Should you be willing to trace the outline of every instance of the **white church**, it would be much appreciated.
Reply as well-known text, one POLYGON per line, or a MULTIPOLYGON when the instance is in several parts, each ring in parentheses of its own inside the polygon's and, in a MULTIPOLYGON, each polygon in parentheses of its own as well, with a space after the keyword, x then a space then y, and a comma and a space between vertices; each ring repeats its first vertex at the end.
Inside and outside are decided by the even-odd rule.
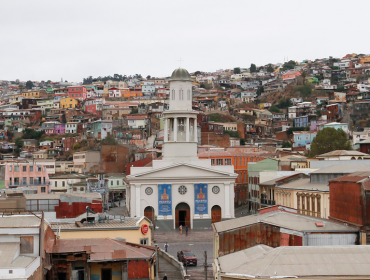
POLYGON ((234 217, 234 187, 236 176, 233 166, 213 166, 210 159, 198 159, 197 154, 197 112, 192 109, 192 80, 187 70, 180 68, 173 71, 170 81, 170 91, 169 110, 164 112, 164 139, 162 159, 152 161, 152 167, 131 167, 131 173, 127 178, 129 184, 126 194, 127 207, 131 217, 145 216, 156 222, 156 227, 171 229, 187 225, 191 228, 209 228, 213 222, 234 217))

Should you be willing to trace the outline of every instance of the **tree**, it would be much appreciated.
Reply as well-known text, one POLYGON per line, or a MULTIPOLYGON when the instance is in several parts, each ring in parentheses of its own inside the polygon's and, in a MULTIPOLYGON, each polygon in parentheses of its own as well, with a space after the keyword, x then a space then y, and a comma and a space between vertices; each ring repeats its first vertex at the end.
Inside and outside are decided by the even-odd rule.
POLYGON ((257 72, 257 68, 255 64, 252 63, 250 67, 250 71, 251 73, 256 72, 257 72))
POLYGON ((193 74, 196 76, 201 74, 201 71, 197 71, 193 74))
POLYGON ((26 82, 26 88, 28 89, 32 89, 34 86, 33 82, 29 80, 29 81, 26 82))
POLYGON ((213 87, 209 84, 207 84, 201 83, 200 86, 200 88, 203 88, 208 90, 212 88, 213 87))
POLYGON ((241 72, 239 67, 235 67, 237 68, 234 68, 233 73, 236 74, 240 74, 240 72, 241 72))
POLYGON ((267 68, 267 72, 271 73, 274 72, 274 69, 271 64, 268 64, 267 68))
POLYGON ((330 152, 336 150, 353 150, 345 132, 341 129, 329 128, 325 128, 318 132, 316 136, 313 140, 311 146, 311 150, 309 154, 310 157, 314 157, 318 155, 330 152))
POLYGON ((277 106, 276 105, 272 105, 269 111, 272 113, 281 113, 281 112, 277 106))
POLYGON ((292 60, 291 60, 287 62, 286 62, 283 64, 282 71, 285 71, 290 69, 294 69, 295 65, 296 67, 296 62, 292 60))
POLYGON ((264 87, 263 86, 259 86, 256 92, 257 96, 260 96, 264 91, 264 87))
POLYGON ((293 88, 292 92, 296 94, 300 94, 300 96, 305 97, 309 96, 310 94, 311 96, 312 88, 308 85, 303 85, 301 86, 297 86, 293 88))
POLYGON ((289 141, 283 141, 282 144, 282 148, 291 148, 292 147, 292 143, 289 141))
POLYGON ((65 123, 63 124, 67 123, 66 116, 64 112, 62 115, 62 123, 65 123))
POLYGON ((151 79, 151 76, 149 74, 146 78, 147 80, 151 79))
POLYGON ((278 107, 284 109, 288 108, 292 106, 292 102, 291 102, 290 98, 285 98, 284 100, 284 98, 280 100, 279 103, 278 107))
POLYGON ((80 143, 76 142, 78 143, 73 144, 72 148, 73 150, 77 150, 81 148, 81 147, 80 143))
POLYGON ((303 70, 301 72, 301 76, 303 80, 303 84, 305 84, 306 79, 307 75, 307 72, 303 70))
POLYGON ((103 145, 115 145, 117 144, 115 138, 114 139, 113 135, 107 135, 109 136, 105 136, 107 137, 103 139, 101 143, 103 145))

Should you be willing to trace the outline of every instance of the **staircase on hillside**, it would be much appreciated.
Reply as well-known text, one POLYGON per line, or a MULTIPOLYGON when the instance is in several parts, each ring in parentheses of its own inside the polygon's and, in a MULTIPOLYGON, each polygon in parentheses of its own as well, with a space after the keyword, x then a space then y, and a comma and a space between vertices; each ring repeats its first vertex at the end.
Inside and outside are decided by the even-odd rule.
POLYGON ((163 278, 166 273, 168 280, 182 280, 182 276, 181 273, 178 268, 177 268, 170 263, 166 261, 163 257, 159 257, 159 279, 163 279, 163 278))
MULTIPOLYGON (((188 270, 188 275, 190 275, 190 280, 205 280, 205 273, 204 266, 203 268, 195 270, 188 270)), ((212 280, 213 278, 213 273, 212 266, 210 269, 208 266, 207 273, 207 280, 212 280)))

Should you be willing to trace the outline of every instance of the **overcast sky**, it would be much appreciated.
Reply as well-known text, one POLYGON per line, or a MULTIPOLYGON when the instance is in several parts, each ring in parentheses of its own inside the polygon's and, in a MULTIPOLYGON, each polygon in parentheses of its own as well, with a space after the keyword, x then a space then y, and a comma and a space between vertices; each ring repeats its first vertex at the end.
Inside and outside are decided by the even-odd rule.
POLYGON ((249 67, 251 63, 262 65, 269 63, 284 62, 284 57, 298 61, 332 56, 341 57, 349 53, 370 53, 368 19, 367 12, 370 8, 370 1, 342 1, 338 0, 302 1, 288 1, 264 0, 258 1, 238 0, 199 0, 195 1, 127 0, 43 0, 0 0, 0 80, 47 80, 58 81, 62 78, 69 81, 80 82, 83 77, 112 75, 116 73, 130 75, 138 73, 144 76, 150 75, 158 77, 171 75, 172 71, 180 65, 180 56, 183 61, 181 66, 191 71, 214 71, 218 69, 238 67, 249 67))

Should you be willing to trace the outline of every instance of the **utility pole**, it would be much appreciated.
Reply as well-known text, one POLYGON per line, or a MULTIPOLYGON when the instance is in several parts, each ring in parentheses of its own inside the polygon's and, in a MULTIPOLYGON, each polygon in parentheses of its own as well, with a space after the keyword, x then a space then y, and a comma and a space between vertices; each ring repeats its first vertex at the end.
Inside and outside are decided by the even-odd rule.
POLYGON ((159 276, 158 277, 159 273, 159 261, 158 250, 158 246, 159 245, 155 244, 156 258, 156 280, 160 279, 158 278, 159 276))
POLYGON ((205 280, 207 280, 207 266, 208 268, 207 261, 207 251, 204 252, 205 260, 204 264, 205 272, 205 280))

